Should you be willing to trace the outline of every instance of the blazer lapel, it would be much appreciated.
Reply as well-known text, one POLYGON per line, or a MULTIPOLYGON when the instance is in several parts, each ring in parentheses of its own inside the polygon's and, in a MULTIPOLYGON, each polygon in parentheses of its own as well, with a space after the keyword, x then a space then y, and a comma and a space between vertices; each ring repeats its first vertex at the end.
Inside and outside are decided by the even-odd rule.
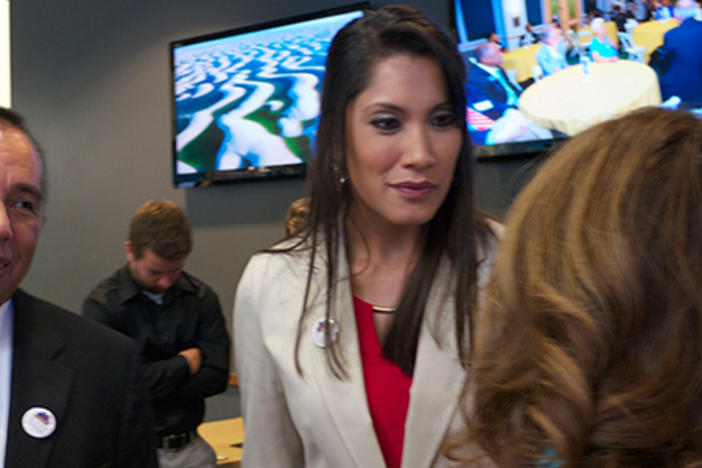
POLYGON ((72 373, 53 359, 61 350, 63 345, 57 331, 40 319, 40 313, 34 309, 32 299, 18 290, 13 301, 15 312, 12 373, 6 461, 6 466, 24 466, 43 467, 47 466, 57 435, 60 431, 72 383, 72 373), (57 421, 54 433, 43 439, 31 437, 23 428, 22 417, 27 410, 34 407, 42 407, 52 411, 57 421))
POLYGON ((452 311, 454 301, 448 295, 451 280, 447 265, 445 263, 435 280, 435 285, 427 303, 424 321, 420 335, 412 387, 410 393, 410 404, 405 429, 402 463, 402 468, 426 468, 432 466, 457 411, 458 400, 461 393, 465 376, 465 372, 458 359, 452 311))
MULTIPOLYGON (((323 401, 340 436, 344 442, 351 458, 348 464, 340 462, 339 466, 384 467, 385 463, 375 432, 367 403, 357 331, 350 286, 349 275, 343 239, 339 247, 337 276, 338 280, 335 304, 336 315, 334 319, 339 325, 339 335, 337 343, 348 377, 342 380, 334 377, 329 369, 322 349, 318 348, 318 359, 311 359, 316 367, 314 371, 323 401)), ((310 314, 312 325, 319 319, 324 317, 325 310, 323 294, 318 294, 319 302, 310 314)), ((326 278, 322 272, 316 278, 326 278)))

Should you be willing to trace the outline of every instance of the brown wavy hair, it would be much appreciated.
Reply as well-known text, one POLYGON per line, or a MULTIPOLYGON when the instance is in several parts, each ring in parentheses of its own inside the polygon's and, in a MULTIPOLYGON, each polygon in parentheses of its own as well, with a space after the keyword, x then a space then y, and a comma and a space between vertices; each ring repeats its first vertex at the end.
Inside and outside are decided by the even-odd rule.
POLYGON ((550 158, 516 201, 508 216, 505 236, 477 324, 472 387, 465 390, 465 401, 472 400, 469 431, 463 442, 477 441, 498 465, 508 467, 558 466, 563 467, 702 466, 702 199, 702 123, 689 114, 650 108, 597 126, 568 141, 550 158))

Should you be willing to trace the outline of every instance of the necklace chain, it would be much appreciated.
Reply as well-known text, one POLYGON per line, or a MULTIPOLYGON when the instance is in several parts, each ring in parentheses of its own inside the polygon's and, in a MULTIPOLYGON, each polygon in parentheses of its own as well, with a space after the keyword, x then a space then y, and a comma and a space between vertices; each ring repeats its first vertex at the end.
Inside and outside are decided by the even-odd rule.
POLYGON ((395 307, 372 306, 372 309, 374 313, 385 314, 391 314, 395 313, 396 309, 395 307))

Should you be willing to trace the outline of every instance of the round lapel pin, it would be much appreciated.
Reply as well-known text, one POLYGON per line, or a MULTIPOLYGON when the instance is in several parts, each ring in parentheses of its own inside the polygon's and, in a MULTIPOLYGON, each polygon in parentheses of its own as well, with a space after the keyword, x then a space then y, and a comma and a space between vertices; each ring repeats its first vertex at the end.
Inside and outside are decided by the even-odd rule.
POLYGON ((316 345, 321 348, 325 348, 338 339, 339 331, 340 328, 338 323, 332 319, 320 318, 315 324, 313 330, 313 340, 316 345))
POLYGON ((53 413, 48 409, 44 407, 32 407, 25 412, 22 417, 21 423, 24 430, 29 436, 39 439, 45 438, 51 435, 56 429, 56 419, 53 413))

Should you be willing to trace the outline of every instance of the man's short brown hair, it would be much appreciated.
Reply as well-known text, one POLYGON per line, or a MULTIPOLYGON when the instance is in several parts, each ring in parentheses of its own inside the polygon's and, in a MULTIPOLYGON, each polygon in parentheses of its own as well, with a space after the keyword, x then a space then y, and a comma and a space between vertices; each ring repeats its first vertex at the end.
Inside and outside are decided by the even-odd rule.
POLYGON ((163 259, 170 261, 180 260, 190 252, 192 245, 190 228, 186 215, 182 208, 172 201, 152 201, 147 202, 136 211, 131 219, 128 238, 130 242, 133 255, 138 259, 142 257, 147 249, 163 259))
POLYGON ((285 230, 284 234, 286 238, 290 237, 298 233, 306 226, 309 215, 309 203, 310 201, 309 196, 295 200, 290 206, 286 215, 285 226, 285 230))

